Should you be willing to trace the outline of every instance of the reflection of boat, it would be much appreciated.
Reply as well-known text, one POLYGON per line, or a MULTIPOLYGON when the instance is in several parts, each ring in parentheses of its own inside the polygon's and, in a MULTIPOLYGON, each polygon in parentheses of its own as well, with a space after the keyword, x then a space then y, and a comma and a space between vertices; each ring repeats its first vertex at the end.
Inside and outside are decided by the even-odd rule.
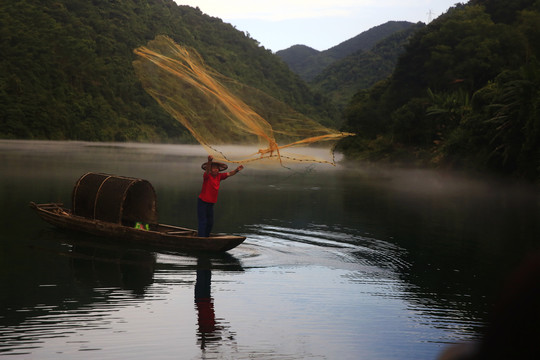
POLYGON ((144 250, 121 247, 116 248, 106 246, 102 244, 97 248, 95 243, 87 245, 74 243, 72 242, 68 252, 61 253, 61 255, 69 257, 73 274, 77 281, 95 287, 109 287, 107 288, 119 287, 123 289, 131 290, 136 295, 143 295, 148 287, 153 283, 153 279, 156 263, 156 254, 144 250))
POLYGON ((166 249, 182 251, 202 251, 223 252, 238 246, 246 239, 241 236, 212 234, 208 237, 198 237, 196 231, 191 229, 169 225, 159 224, 157 220, 156 195, 152 185, 146 180, 115 176, 105 174, 89 173, 82 176, 77 182, 73 190, 71 210, 65 208, 60 203, 41 204, 29 203, 42 219, 58 227, 89 233, 94 235, 120 239, 130 243, 166 249))

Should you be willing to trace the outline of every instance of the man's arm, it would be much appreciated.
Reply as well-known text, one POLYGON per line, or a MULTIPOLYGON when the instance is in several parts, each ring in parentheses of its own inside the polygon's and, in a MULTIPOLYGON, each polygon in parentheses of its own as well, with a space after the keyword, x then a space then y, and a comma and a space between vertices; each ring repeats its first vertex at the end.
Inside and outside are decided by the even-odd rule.
POLYGON ((238 172, 244 168, 244 167, 245 166, 241 165, 239 166, 234 170, 228 173, 228 175, 229 177, 234 175, 238 173, 238 172))
POLYGON ((206 165, 206 170, 204 171, 208 174, 210 174, 211 173, 213 157, 214 156, 210 155, 208 157, 208 161, 206 165))

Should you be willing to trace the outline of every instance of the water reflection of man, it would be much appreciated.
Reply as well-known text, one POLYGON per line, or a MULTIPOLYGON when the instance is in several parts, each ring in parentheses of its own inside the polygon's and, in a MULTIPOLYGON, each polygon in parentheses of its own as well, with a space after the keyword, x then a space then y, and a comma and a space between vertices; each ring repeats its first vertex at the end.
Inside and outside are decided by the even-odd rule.
POLYGON ((201 256, 197 261, 197 266, 195 288, 195 306, 197 311, 198 323, 197 340, 201 349, 205 350, 211 345, 221 345, 234 343, 235 334, 231 332, 229 326, 221 319, 215 317, 213 297, 211 295, 211 279, 212 275, 211 270, 212 264, 210 259, 201 256))
POLYGON ((209 342, 215 342, 221 340, 220 330, 223 329, 217 323, 215 316, 213 300, 211 293, 211 261, 206 258, 199 258, 197 261, 196 280, 195 287, 195 301, 198 317, 198 339, 201 349, 205 349, 209 342))
POLYGON ((195 302, 198 314, 198 332, 201 349, 205 349, 208 335, 212 338, 212 334, 216 331, 216 325, 215 314, 213 304, 213 300, 211 296, 210 286, 211 284, 211 270, 209 269, 197 269, 197 274, 195 288, 195 302))

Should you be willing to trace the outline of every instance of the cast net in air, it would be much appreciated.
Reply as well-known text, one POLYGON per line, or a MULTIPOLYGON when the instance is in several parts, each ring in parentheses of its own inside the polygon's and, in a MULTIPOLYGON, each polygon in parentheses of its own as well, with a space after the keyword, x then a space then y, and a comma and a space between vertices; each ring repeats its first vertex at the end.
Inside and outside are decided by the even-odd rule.
POLYGON ((263 160, 282 163, 286 161, 297 162, 320 162, 334 164, 333 152, 328 151, 328 158, 310 155, 305 150, 308 145, 323 142, 331 147, 337 140, 354 134, 345 133, 330 129, 311 119, 295 111, 290 107, 265 93, 222 75, 205 64, 200 55, 194 50, 180 46, 166 36, 159 36, 146 45, 133 50, 138 57, 133 64, 145 90, 170 114, 188 129, 195 138, 215 159, 235 163, 243 163, 263 160), (240 153, 226 145, 243 145, 240 153))

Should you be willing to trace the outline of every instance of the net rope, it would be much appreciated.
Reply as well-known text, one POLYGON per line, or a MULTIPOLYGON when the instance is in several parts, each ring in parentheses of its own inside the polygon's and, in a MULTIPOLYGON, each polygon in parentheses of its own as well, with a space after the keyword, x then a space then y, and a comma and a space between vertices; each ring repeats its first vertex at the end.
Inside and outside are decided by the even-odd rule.
POLYGON ((138 57, 133 63, 137 75, 146 91, 172 116, 182 124, 215 159, 235 163, 243 163, 264 160, 281 163, 285 161, 298 162, 313 162, 335 164, 333 151, 328 151, 332 158, 326 159, 301 152, 309 145, 322 142, 332 145, 342 138, 353 135, 328 128, 294 110, 289 106, 261 91, 224 76, 205 64, 201 56, 194 50, 178 45, 167 36, 158 36, 146 45, 135 49, 134 52, 138 57), (222 145, 242 145, 245 153, 235 154, 222 145), (293 148, 297 149, 295 153, 289 151, 293 148))

